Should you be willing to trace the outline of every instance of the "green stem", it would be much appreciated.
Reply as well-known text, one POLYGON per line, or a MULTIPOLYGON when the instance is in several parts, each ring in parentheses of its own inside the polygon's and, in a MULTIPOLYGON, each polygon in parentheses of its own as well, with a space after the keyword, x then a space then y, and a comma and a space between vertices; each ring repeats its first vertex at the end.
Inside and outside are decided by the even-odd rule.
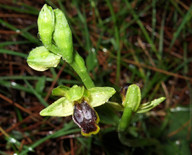
POLYGON ((94 87, 95 87, 94 83, 91 78, 90 75, 89 75, 83 59, 78 53, 79 52, 75 52, 74 55, 74 59, 72 63, 70 63, 70 65, 80 77, 82 81, 87 89, 94 87))
MULTIPOLYGON (((85 65, 85 63, 83 59, 78 53, 78 52, 75 51, 74 54, 74 59, 72 63, 69 63, 70 65, 80 77, 82 81, 87 89, 94 87, 95 87, 94 83, 91 78, 89 74, 88 73, 87 69, 85 65)), ((59 48, 58 48, 54 45, 50 45, 52 46, 46 47, 55 54, 60 54, 62 53, 59 48)))
POLYGON ((127 130, 129 126, 133 113, 132 109, 130 107, 126 107, 124 110, 123 114, 119 123, 118 130, 118 136, 121 143, 129 147, 141 147, 154 145, 158 145, 159 143, 156 139, 146 138, 137 138, 131 139, 131 137, 126 137, 128 136, 127 134, 127 130))
POLYGON ((119 123, 118 128, 118 132, 125 132, 127 130, 130 123, 133 112, 131 108, 129 107, 125 107, 127 108, 124 108, 123 114, 119 123))

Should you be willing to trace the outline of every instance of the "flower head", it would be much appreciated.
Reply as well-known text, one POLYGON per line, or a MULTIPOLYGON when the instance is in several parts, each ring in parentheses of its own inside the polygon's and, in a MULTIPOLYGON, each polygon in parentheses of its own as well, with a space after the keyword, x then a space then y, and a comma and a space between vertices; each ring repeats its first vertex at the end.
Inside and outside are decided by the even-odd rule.
POLYGON ((98 133, 100 129, 98 125, 99 121, 99 117, 97 113, 94 109, 93 107, 96 107, 101 105, 107 102, 109 99, 115 92, 114 88, 108 87, 96 87, 88 89, 75 85, 73 87, 69 88, 64 86, 60 86, 54 89, 53 88, 52 94, 56 96, 62 96, 62 97, 40 112, 40 115, 45 116, 52 116, 63 117, 73 115, 72 117, 74 121, 81 129, 81 131, 82 135, 87 136, 98 133))

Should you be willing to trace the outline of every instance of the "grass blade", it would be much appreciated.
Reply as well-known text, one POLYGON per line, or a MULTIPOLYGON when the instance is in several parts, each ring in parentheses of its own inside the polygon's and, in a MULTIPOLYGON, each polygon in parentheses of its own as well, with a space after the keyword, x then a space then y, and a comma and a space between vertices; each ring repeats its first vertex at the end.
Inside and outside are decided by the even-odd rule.
POLYGON ((188 11, 185 15, 180 25, 177 30, 173 35, 173 38, 169 47, 171 48, 175 42, 177 38, 178 38, 180 33, 187 23, 188 22, 189 22, 192 16, 192 4, 190 8, 188 11))

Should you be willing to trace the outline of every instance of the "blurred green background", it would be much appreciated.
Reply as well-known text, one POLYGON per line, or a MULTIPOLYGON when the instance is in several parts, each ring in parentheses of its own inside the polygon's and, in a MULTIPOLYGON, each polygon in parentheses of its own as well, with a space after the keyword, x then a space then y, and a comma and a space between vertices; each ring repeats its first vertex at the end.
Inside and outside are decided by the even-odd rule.
MULTIPOLYGON (((5 155, 15 154, 44 155, 76 154, 107 155, 122 155, 126 154, 133 155, 137 154, 156 155, 190 155, 192 151, 192 134, 191 130, 192 118, 192 39, 192 0, 134 0, 130 1, 126 0, 100 0, 96 1, 92 0, 74 0, 70 1, 64 0, 8 0, 4 1, 0 0, 0 5, 0 154, 5 155), (120 142, 118 138, 117 126, 122 114, 114 111, 109 105, 106 105, 96 108, 101 120, 100 123, 101 131, 96 135, 89 137, 81 137, 80 130, 69 117, 64 118, 44 117, 39 116, 39 111, 51 103, 56 99, 50 94, 52 89, 61 84, 69 86, 76 84, 82 85, 81 81, 74 71, 64 62, 61 62, 58 67, 44 72, 39 72, 32 70, 25 61, 30 50, 41 44, 38 34, 37 25, 37 18, 41 7, 46 3, 54 8, 60 8, 67 16, 73 35, 74 49, 78 51, 85 60, 90 74, 97 86, 112 86, 118 92, 123 85, 127 83, 137 83, 141 87, 142 93, 142 102, 144 102, 162 96, 166 96, 166 101, 153 110, 145 114, 136 114, 133 118, 126 138, 134 141, 139 145, 140 139, 143 138, 155 141, 152 145, 148 140, 144 146, 134 146, 130 147, 120 142)), ((117 94, 110 100, 121 102, 120 96, 117 94)))

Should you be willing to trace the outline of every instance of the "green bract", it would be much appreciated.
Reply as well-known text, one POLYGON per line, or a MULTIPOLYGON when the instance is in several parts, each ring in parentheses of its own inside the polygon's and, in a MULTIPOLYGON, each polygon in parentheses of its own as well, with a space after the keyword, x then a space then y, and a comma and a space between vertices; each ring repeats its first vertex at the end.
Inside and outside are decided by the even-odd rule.
POLYGON ((56 67, 60 61, 60 59, 61 57, 49 52, 44 46, 39 46, 41 47, 37 47, 31 51, 30 52, 28 57, 27 60, 28 65, 35 70, 40 71, 44 71, 51 67, 56 67))
POLYGON ((114 88, 108 87, 96 87, 88 89, 89 90, 84 89, 84 87, 80 87, 75 85, 71 88, 67 90, 66 87, 58 87, 53 90, 54 94, 56 94, 64 97, 62 97, 40 112, 40 115, 45 116, 57 116, 59 117, 72 115, 73 113, 73 109, 75 102, 75 101, 79 100, 83 100, 83 99, 87 100, 88 104, 92 107, 100 106, 101 105, 108 101, 109 99, 115 92, 114 88), (83 92, 83 96, 82 94, 83 92))
POLYGON ((161 97, 157 99, 154 99, 153 101, 141 104, 138 109, 137 112, 138 113, 145 113, 149 111, 161 103, 166 99, 165 97, 161 97))
POLYGON ((52 36, 55 26, 55 16, 53 11, 51 7, 46 5, 46 3, 41 10, 38 17, 38 29, 41 40, 46 47, 47 47, 51 46, 52 42, 52 36))

